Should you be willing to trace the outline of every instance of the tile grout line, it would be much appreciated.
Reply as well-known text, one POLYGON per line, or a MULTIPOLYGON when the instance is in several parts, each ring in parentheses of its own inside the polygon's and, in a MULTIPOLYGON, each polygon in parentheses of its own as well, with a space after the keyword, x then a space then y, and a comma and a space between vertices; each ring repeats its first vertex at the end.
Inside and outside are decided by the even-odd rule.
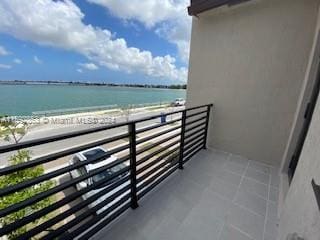
POLYGON ((264 185, 268 187, 270 185, 265 183, 264 183, 253 178, 251 177, 245 176, 243 177, 249 180, 251 180, 257 183, 264 185))
MULTIPOLYGON (((264 172, 252 167, 250 167, 251 169, 255 171, 264 175, 271 175, 270 171, 269 173, 264 172)), ((253 160, 248 160, 251 161, 253 160)))
POLYGON ((264 225, 263 236, 263 240, 265 240, 266 227, 268 216, 268 207, 269 203, 268 205, 269 198, 271 187, 271 175, 269 179, 268 192, 267 197, 266 208, 266 212, 264 225))
MULTIPOLYGON (((221 240, 222 233, 224 228, 226 225, 226 220, 224 220, 222 226, 221 230, 219 232, 218 236, 218 240, 221 240)), ((227 159, 228 162, 231 158, 232 154, 230 153, 229 152, 227 159)))
POLYGON ((233 202, 234 205, 249 212, 254 215, 260 217, 266 217, 262 215, 258 213, 257 213, 250 209, 237 203, 233 202))
MULTIPOLYGON (((263 217, 262 215, 258 214, 247 208, 236 203, 235 201, 237 196, 240 189, 240 187, 245 177, 245 175, 249 167, 250 161, 252 160, 248 160, 248 162, 244 172, 241 177, 241 179, 235 195, 233 200, 232 201, 232 202, 234 205, 239 207, 245 209, 251 213, 258 216, 262 216, 263 217)), ((247 236, 251 238, 253 238, 250 235, 244 232, 237 228, 234 229, 236 229, 247 236)), ((234 227, 232 224, 230 225, 234 227)), ((265 218, 267 217, 265 216, 264 216, 265 218)), ((264 240, 263 238, 262 240, 264 240)), ((270 182, 270 179, 269 180, 270 182)))
MULTIPOLYGON (((237 188, 235 195, 232 201, 232 203, 235 203, 236 198, 240 189, 240 187, 243 181, 245 175, 249 167, 250 160, 249 159, 246 167, 242 175, 241 176, 240 182, 238 187, 237 188)), ((233 154, 230 154, 230 158, 231 156, 233 154)))
POLYGON ((237 230, 241 233, 248 237, 249 238, 253 240, 255 239, 253 238, 251 238, 253 237, 248 234, 244 232, 240 229, 239 228, 234 226, 235 225, 230 224, 230 226, 237 230))
POLYGON ((225 226, 226 226, 226 222, 224 221, 222 225, 221 229, 218 234, 218 240, 221 240, 222 233, 225 226))

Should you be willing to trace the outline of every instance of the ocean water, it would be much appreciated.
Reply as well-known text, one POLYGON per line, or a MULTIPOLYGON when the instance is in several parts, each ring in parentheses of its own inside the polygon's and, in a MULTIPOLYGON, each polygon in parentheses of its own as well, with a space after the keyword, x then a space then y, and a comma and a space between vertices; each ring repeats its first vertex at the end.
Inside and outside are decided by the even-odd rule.
POLYGON ((62 109, 99 106, 111 105, 116 104, 120 106, 131 104, 153 103, 173 101, 176 98, 186 98, 186 90, 159 89, 143 88, 116 87, 100 86, 87 86, 41 85, 0 85, 0 115, 30 115, 36 111, 46 111, 58 109, 62 109))

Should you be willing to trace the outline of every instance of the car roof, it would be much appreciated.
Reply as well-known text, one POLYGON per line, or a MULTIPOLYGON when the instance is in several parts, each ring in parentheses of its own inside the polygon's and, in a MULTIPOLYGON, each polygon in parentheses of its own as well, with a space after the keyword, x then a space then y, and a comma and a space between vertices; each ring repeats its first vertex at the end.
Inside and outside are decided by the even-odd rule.
POLYGON ((109 157, 109 158, 105 160, 99 161, 93 164, 90 164, 86 165, 88 171, 96 169, 107 165, 108 164, 109 164, 115 161, 116 160, 118 159, 114 156, 113 156, 109 157))
POLYGON ((85 160, 86 160, 86 158, 85 154, 89 152, 91 152, 95 150, 99 150, 105 152, 109 151, 104 149, 105 148, 99 147, 95 147, 93 148, 87 149, 83 151, 77 153, 76 155, 80 156, 82 161, 85 160))
MULTIPOLYGON (((99 161, 92 164, 85 165, 84 167, 85 167, 87 171, 90 171, 106 165, 116 160, 117 159, 116 157, 111 155, 110 157, 104 160, 99 161)), ((76 156, 78 157, 80 161, 84 161, 88 159, 87 158, 85 155, 86 153, 91 152, 95 150, 102 151, 106 153, 108 152, 108 151, 101 147, 96 147, 94 148, 88 149, 80 152, 75 155, 76 156)))

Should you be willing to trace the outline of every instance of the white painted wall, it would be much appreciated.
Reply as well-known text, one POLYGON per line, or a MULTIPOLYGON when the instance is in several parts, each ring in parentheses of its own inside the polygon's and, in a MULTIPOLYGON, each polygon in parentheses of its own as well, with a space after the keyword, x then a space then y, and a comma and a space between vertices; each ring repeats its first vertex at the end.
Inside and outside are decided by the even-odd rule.
POLYGON ((212 10, 200 15, 200 19, 194 18, 193 23, 189 69, 189 75, 187 97, 187 104, 191 106, 208 103, 214 103, 215 107, 209 133, 209 146, 245 156, 251 159, 279 165, 284 152, 292 124, 312 44, 316 22, 319 0, 261 0, 253 3, 241 5, 231 9, 221 10, 212 10))

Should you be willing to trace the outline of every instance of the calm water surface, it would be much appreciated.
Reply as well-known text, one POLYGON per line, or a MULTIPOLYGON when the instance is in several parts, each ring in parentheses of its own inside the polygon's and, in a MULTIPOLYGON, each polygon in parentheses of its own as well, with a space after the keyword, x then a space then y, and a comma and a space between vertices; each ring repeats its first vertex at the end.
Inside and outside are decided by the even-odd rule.
POLYGON ((101 86, 73 86, 51 85, 0 85, 0 114, 13 115, 30 115, 36 111, 44 111, 58 109, 99 106, 116 104, 121 105, 163 102, 172 101, 176 98, 185 98, 186 94, 185 90, 150 89, 140 88, 113 87, 101 86))

